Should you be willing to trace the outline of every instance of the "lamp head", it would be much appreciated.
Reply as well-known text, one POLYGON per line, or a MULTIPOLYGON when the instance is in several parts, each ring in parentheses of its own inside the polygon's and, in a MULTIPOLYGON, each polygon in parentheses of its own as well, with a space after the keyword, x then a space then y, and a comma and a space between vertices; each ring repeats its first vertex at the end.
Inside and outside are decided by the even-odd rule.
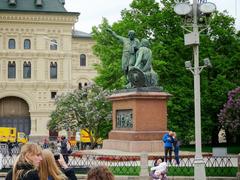
POLYGON ((177 3, 174 7, 174 11, 177 15, 184 16, 188 15, 189 14, 192 12, 192 6, 188 3, 177 3))
POLYGON ((185 61, 185 68, 189 69, 190 68, 192 67, 191 61, 185 61))
POLYGON ((212 66, 211 62, 209 58, 206 58, 202 61, 204 61, 204 65, 207 67, 212 67, 212 66))
POLYGON ((215 4, 210 2, 208 2, 200 4, 199 9, 200 12, 204 14, 209 15, 215 11, 216 11, 216 5, 215 4))

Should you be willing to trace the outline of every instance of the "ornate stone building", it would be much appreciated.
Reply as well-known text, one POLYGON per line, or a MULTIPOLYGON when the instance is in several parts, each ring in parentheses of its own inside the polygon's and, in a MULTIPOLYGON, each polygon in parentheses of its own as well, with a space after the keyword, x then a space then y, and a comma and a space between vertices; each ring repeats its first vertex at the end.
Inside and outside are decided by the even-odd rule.
POLYGON ((0 3, 0 126, 17 127, 18 131, 23 131, 33 138, 41 136, 48 136, 47 123, 49 119, 50 112, 54 109, 54 100, 56 95, 76 89, 86 85, 97 75, 92 65, 100 61, 93 55, 91 48, 94 43, 89 34, 74 30, 74 25, 78 19, 79 13, 71 12, 67 12, 64 6, 64 0, 1 0, 0 3))

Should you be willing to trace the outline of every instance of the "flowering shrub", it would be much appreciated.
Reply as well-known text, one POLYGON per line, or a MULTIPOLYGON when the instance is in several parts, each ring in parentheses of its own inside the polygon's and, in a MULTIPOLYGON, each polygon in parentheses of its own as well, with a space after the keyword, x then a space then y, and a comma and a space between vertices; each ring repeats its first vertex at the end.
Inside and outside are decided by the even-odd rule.
POLYGON ((83 154, 81 151, 76 151, 72 153, 71 156, 76 157, 82 158, 83 154))
POLYGON ((232 134, 234 133, 239 134, 240 132, 239 130, 240 126, 240 87, 237 88, 233 90, 228 93, 228 99, 223 108, 218 115, 218 118, 219 122, 223 128, 232 134))
POLYGON ((110 156, 101 156, 97 157, 97 160, 106 161, 113 161, 117 162, 126 161, 139 161, 140 159, 140 157, 136 156, 114 156, 108 155, 110 156))

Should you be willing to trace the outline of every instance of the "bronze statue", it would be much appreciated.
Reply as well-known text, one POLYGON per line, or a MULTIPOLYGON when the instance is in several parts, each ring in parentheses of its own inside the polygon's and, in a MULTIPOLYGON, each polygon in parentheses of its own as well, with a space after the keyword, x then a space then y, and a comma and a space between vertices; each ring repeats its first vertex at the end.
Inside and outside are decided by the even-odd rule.
POLYGON ((142 87, 157 86, 158 78, 158 77, 155 71, 153 70, 152 65, 152 52, 150 48, 149 49, 150 44, 148 40, 143 38, 141 41, 139 50, 137 51, 136 56, 136 62, 134 66, 130 68, 128 76, 130 81, 132 85, 132 87, 142 87))
POLYGON ((116 38, 123 44, 122 63, 122 69, 125 75, 127 76, 129 71, 130 67, 134 66, 136 61, 136 53, 139 47, 139 41, 136 37, 135 39, 135 31, 131 30, 129 30, 128 34, 128 38, 124 37, 121 36, 116 34, 115 32, 108 28, 107 31, 113 35, 116 38))
POLYGON ((108 28, 107 31, 110 33, 119 40, 123 44, 122 63, 122 69, 126 77, 128 82, 126 86, 127 88, 144 87, 157 86, 158 77, 152 67, 152 52, 150 48, 150 44, 148 40, 146 39, 142 39, 140 44, 138 39, 136 38, 135 37, 135 33, 133 30, 129 30, 128 34, 128 38, 117 35, 115 32, 108 28))

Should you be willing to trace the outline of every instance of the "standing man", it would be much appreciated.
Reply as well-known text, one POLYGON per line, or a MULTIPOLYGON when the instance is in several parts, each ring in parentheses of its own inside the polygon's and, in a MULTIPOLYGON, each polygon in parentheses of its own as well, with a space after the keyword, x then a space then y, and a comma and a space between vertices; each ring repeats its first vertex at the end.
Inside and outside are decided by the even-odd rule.
POLYGON ((12 155, 13 143, 9 141, 11 140, 8 140, 7 143, 9 155, 10 156, 12 157, 12 155))
POLYGON ((61 151, 60 151, 63 156, 63 157, 65 161, 67 165, 69 160, 68 155, 68 151, 67 146, 68 142, 66 137, 64 136, 62 136, 61 139, 61 151))
POLYGON ((45 149, 49 148, 49 143, 47 139, 48 138, 44 138, 43 147, 43 149, 45 149))
POLYGON ((75 138, 76 136, 76 143, 78 150, 80 150, 81 144, 81 128, 78 133, 77 131, 76 134, 75 138))
POLYGON ((122 63, 122 69, 126 77, 128 74, 128 70, 129 72, 130 67, 134 66, 136 61, 136 53, 139 47, 140 42, 139 41, 136 37, 135 39, 135 31, 133 30, 129 30, 128 34, 128 38, 117 35, 115 32, 108 28, 107 31, 113 35, 116 38, 123 44, 122 63))
POLYGON ((173 133, 174 132, 170 131, 166 133, 165 133, 162 139, 164 143, 164 148, 165 158, 165 162, 167 162, 168 156, 169 153, 169 161, 171 164, 172 156, 172 149, 174 140, 173 137, 173 133))

